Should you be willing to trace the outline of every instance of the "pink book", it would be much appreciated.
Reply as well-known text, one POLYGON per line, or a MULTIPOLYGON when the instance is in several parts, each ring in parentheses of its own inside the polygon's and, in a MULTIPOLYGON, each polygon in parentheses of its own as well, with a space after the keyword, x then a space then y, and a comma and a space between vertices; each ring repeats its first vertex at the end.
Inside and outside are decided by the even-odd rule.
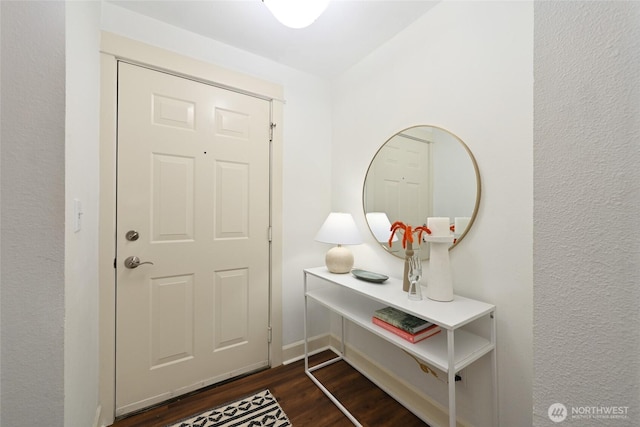
POLYGON ((426 329, 417 333, 413 334, 398 328, 376 317, 372 317, 373 323, 379 326, 388 331, 393 333, 406 340, 412 343, 418 342, 436 334, 440 332, 441 328, 437 325, 433 325, 426 329))

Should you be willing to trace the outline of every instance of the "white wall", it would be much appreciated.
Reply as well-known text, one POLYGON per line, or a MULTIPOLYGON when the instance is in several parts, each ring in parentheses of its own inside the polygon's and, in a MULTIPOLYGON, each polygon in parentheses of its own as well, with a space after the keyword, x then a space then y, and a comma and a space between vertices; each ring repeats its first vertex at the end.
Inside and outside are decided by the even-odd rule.
POLYGON ((65 4, 61 2, 2 2, 1 7, 2 116, 1 155, 2 197, 1 252, 2 256, 1 289, 1 324, 2 352, 0 374, 2 386, 0 424, 9 427, 27 424, 59 426, 64 424, 64 219, 65 57, 65 4))
POLYGON ((640 199, 640 2, 535 2, 535 39, 534 216, 534 325, 534 425, 601 426, 637 426, 640 419, 640 266, 640 229, 638 223, 640 199), (627 419, 572 419, 571 409, 594 407, 628 407, 627 419), (570 417, 559 425, 550 421, 547 410, 554 403, 565 404, 570 417))
MULTIPOLYGON (((463 242, 451 253, 456 293, 497 304, 498 314, 498 348, 500 412, 502 426, 531 426, 532 338, 532 242, 533 4, 528 2, 442 2, 391 41, 337 79, 333 88, 333 111, 332 198, 334 208, 352 212, 362 231, 367 231, 362 210, 362 184, 369 162, 381 144, 400 129, 419 124, 432 124, 448 129, 460 137, 470 148, 479 163, 483 192, 477 220, 463 242)), ((446 405, 446 385, 423 374, 412 360, 400 351, 391 349, 384 343, 352 333, 350 338, 357 347, 373 357, 381 359, 397 373, 446 405)), ((491 425, 490 364, 487 356, 467 370, 467 386, 458 389, 459 414, 479 427, 491 425)), ((353 248, 357 266, 397 276, 402 272, 401 260, 387 255, 368 234, 366 244, 353 248)))
POLYGON ((65 426, 93 426, 98 404, 98 373, 99 367, 98 324, 98 216, 99 178, 99 102, 100 72, 99 63, 100 33, 100 3, 92 1, 75 1, 66 3, 66 110, 65 203, 66 213, 65 236, 65 401, 65 426), (74 233, 73 199, 78 199, 82 204, 81 230, 74 233))
MULTIPOLYGON (((102 29, 204 61, 283 85, 285 95, 284 124, 277 124, 283 128, 283 178, 284 182, 283 197, 283 309, 283 345, 289 344, 302 339, 302 268, 322 264, 327 247, 312 240, 330 210, 330 189, 331 124, 329 84, 325 80, 221 43, 107 3, 103 3, 102 29)), ((327 322, 315 321, 317 333, 322 331, 327 322)))

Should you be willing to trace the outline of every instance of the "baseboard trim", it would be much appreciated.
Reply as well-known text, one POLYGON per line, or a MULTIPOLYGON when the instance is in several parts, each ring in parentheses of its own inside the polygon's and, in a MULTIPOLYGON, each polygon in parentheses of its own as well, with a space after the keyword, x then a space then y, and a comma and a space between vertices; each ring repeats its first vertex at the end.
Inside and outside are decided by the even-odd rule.
MULTIPOLYGON (((352 346, 345 344, 345 360, 375 384, 418 417, 433 427, 449 427, 448 409, 393 373, 386 369, 352 346)), ((316 353, 329 348, 338 354, 341 346, 340 338, 331 334, 327 334, 311 338, 309 342, 310 353, 316 353)), ((290 363, 304 358, 304 340, 282 348, 285 364, 290 363)), ((462 420, 458 416, 457 427, 473 427, 467 420, 462 420)))
MULTIPOLYGON (((302 340, 282 347, 283 364, 286 365, 302 359, 304 358, 304 341, 302 340)), ((315 354, 321 352, 330 348, 331 337, 329 333, 309 338, 308 344, 309 354, 315 354)))

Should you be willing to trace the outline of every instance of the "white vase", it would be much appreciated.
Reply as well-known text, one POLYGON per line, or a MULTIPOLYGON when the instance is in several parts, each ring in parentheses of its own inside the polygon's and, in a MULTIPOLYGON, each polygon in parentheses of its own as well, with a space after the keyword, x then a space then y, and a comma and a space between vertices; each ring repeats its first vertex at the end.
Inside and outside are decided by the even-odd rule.
POLYGON ((432 300, 447 302, 453 300, 453 293, 452 274, 450 262, 449 251, 453 238, 433 238, 427 237, 426 239, 430 244, 429 270, 427 276, 427 284, 426 297, 432 300))

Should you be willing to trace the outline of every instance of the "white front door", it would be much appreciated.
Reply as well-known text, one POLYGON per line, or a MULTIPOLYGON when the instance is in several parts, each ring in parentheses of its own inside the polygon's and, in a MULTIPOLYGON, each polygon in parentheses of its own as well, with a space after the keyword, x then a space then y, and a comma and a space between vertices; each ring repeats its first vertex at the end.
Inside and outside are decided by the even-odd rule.
POLYGON ((265 100, 164 73, 120 62, 118 78, 116 321, 116 415, 125 414, 225 379, 268 366, 269 308, 269 151, 270 102, 265 100), (144 264, 128 269, 124 261, 136 256, 144 264))

